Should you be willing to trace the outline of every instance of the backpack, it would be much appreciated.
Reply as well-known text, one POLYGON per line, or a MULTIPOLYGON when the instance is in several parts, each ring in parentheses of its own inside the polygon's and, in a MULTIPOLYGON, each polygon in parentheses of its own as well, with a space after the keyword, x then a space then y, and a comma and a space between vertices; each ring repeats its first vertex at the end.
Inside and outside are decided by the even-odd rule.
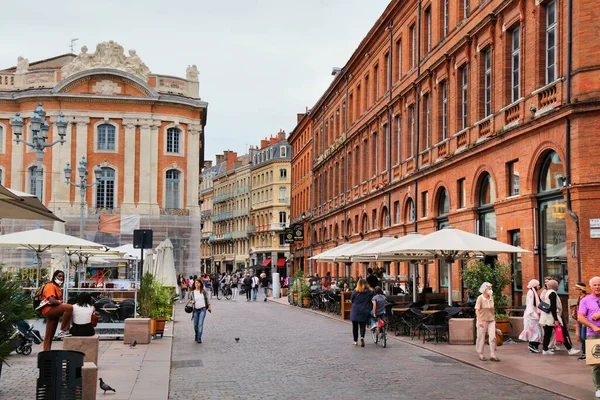
POLYGON ((38 310, 37 309, 40 305, 43 299, 43 294, 45 287, 47 283, 44 283, 36 289, 36 290, 33 297, 33 306, 34 310, 38 310))

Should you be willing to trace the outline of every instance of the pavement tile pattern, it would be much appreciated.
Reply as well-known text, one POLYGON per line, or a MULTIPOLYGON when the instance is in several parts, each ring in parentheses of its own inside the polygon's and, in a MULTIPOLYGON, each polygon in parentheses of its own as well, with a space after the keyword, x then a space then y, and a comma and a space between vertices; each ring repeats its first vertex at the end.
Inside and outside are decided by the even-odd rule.
POLYGON ((190 315, 183 312, 183 305, 177 305, 172 354, 169 399, 303 399, 319 398, 350 399, 377 398, 402 399, 537 399, 550 400, 564 397, 465 364, 421 348, 395 340, 388 340, 388 348, 374 345, 370 337, 366 337, 366 348, 352 346, 351 327, 345 323, 303 310, 263 301, 259 295, 259 301, 247 302, 241 298, 237 301, 213 300, 213 313, 206 316, 202 345, 195 343, 190 315))

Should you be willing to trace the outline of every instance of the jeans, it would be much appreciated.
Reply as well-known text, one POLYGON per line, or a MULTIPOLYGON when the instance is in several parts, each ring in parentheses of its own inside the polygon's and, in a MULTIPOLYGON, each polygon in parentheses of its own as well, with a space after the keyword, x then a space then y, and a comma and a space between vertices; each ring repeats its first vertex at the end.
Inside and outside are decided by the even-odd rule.
POLYGON ((204 320, 206 315, 206 308, 204 308, 200 309, 194 310, 193 316, 195 335, 195 340, 198 341, 202 339, 203 327, 204 320))
POLYGON ((358 340, 359 326, 360 328, 360 337, 364 339, 366 329, 366 325, 367 321, 352 321, 353 336, 354 342, 357 342, 358 340))
POLYGON ((245 286, 245 288, 246 300, 249 301, 251 300, 252 290, 253 289, 249 286, 245 286))
POLYGON ((585 349, 585 344, 587 333, 587 327, 584 325, 578 322, 577 325, 579 337, 581 345, 581 347, 582 355, 585 356, 586 348, 585 349))
POLYGON ((185 300, 187 289, 187 288, 185 289, 180 289, 180 299, 181 301, 185 300))
POLYGON ((258 290, 258 286, 254 286, 256 287, 252 288, 252 300, 255 301, 257 300, 258 290))
POLYGON ((264 298, 264 301, 268 300, 267 299, 267 295, 268 287, 263 287, 262 290, 264 298))
POLYGON ((232 285, 231 289, 232 291, 232 299, 235 300, 237 299, 238 293, 238 286, 236 285, 232 285))

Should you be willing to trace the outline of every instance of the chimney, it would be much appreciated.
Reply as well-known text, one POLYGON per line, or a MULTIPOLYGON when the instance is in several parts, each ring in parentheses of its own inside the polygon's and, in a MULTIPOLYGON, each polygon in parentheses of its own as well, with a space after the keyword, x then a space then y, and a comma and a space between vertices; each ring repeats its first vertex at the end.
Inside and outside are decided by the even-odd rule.
POLYGON ((227 166, 227 170, 234 168, 234 163, 237 159, 237 153, 233 151, 227 150, 229 151, 224 151, 224 154, 226 158, 227 166))
POLYGON ((204 162, 204 168, 211 168, 213 164, 212 160, 208 160, 204 162))
POLYGON ((268 145, 268 141, 265 137, 265 139, 261 140, 260 148, 261 150, 267 147, 268 145))
POLYGON ((282 141, 286 139, 286 132, 283 130, 281 128, 277 135, 278 139, 282 141))
POLYGON ((305 115, 304 113, 298 113, 297 116, 297 122, 299 123, 305 115))
POLYGON ((235 160, 233 164, 233 168, 236 169, 242 166, 242 161, 240 160, 235 160))
POLYGON ((217 154, 216 157, 216 163, 217 165, 223 163, 225 159, 225 155, 217 154))

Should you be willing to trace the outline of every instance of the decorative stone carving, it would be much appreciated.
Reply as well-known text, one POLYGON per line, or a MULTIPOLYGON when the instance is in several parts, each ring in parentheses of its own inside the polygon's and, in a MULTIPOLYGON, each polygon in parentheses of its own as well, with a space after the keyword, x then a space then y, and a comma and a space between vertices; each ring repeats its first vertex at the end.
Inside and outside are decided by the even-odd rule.
POLYGON ((188 66, 186 70, 186 79, 190 80, 188 81, 198 82, 198 78, 199 72, 197 67, 194 63, 194 65, 188 66))
POLYGON ((91 90, 95 93, 105 95, 110 95, 121 94, 122 89, 119 85, 114 82, 110 80, 102 80, 94 85, 91 90))
POLYGON ((17 57, 17 61, 16 74, 23 74, 27 72, 29 67, 29 60, 21 56, 17 57))
POLYGON ((99 43, 94 54, 87 54, 87 47, 83 46, 79 55, 68 64, 61 68, 63 79, 78 72, 98 68, 105 68, 114 69, 127 72, 137 76, 146 81, 150 71, 146 64, 140 59, 135 50, 129 50, 129 57, 124 54, 124 48, 119 44, 111 40, 112 41, 99 43))

